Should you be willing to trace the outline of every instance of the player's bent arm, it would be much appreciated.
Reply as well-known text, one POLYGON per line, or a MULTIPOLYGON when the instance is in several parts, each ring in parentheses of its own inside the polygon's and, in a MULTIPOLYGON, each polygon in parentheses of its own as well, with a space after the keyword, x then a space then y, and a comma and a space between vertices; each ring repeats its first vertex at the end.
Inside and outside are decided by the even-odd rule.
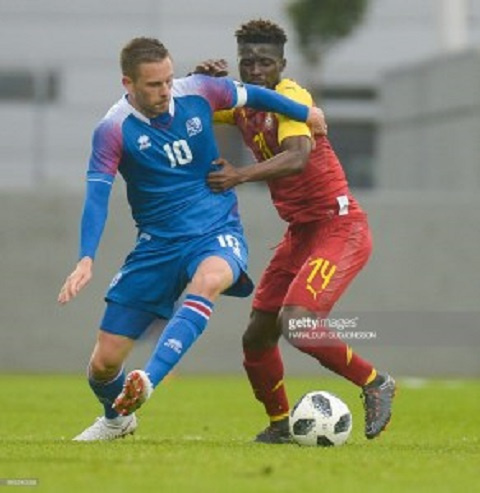
POLYGON ((305 136, 293 136, 285 139, 282 143, 282 152, 262 162, 240 168, 239 171, 243 176, 243 182, 248 182, 259 181, 277 178, 301 173, 304 169, 308 161, 312 147, 311 137, 305 136))
POLYGON ((207 178, 207 182, 213 191, 218 192, 224 191, 242 183, 269 180, 301 173, 308 161, 311 149, 311 139, 307 136, 293 136, 285 139, 282 143, 282 152, 262 162, 244 166, 238 169, 233 166, 224 159, 220 159, 215 162, 223 167, 220 171, 210 173, 207 178))

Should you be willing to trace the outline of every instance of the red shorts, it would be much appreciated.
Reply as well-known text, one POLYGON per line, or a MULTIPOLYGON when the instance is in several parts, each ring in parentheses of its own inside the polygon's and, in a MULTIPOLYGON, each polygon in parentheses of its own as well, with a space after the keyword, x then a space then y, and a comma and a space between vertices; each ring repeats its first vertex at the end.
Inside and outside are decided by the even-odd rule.
POLYGON ((346 216, 335 216, 332 220, 325 222, 314 222, 289 226, 270 263, 264 272, 257 288, 253 302, 253 308, 269 312, 278 312, 282 306, 300 306, 323 315, 328 314, 336 302, 357 274, 365 265, 370 255, 372 247, 371 235, 365 213, 346 216))

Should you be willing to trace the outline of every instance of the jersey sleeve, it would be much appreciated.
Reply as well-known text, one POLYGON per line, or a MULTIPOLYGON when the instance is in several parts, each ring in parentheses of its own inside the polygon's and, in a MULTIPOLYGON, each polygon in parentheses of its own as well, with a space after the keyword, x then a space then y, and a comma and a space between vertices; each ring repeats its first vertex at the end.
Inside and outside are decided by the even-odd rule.
POLYGON ((113 121, 106 118, 95 129, 92 141, 92 149, 87 174, 85 200, 80 229, 79 259, 87 256, 94 259, 106 222, 109 198, 112 186, 122 155, 122 148, 121 127, 113 121))
POLYGON ((93 178, 87 175, 87 185, 84 206, 80 228, 79 259, 87 256, 94 259, 106 222, 108 211, 108 204, 111 191, 111 183, 109 183, 110 175, 103 175, 103 178, 100 174, 93 178))
POLYGON ((228 109, 235 107, 239 96, 235 82, 231 79, 226 77, 220 77, 216 78, 199 74, 195 74, 188 77, 174 80, 173 93, 174 96, 192 95, 198 95, 204 98, 208 103, 212 111, 228 109))
POLYGON ((93 135, 92 144, 92 149, 90 157, 88 170, 90 175, 97 173, 115 176, 122 156, 122 135, 121 126, 113 120, 103 119, 96 128, 93 135))
POLYGON ((185 94, 199 94, 208 101, 213 112, 220 110, 246 106, 254 109, 284 114, 293 119, 304 122, 308 119, 309 107, 284 96, 278 92, 255 85, 241 83, 227 77, 216 78, 197 74, 183 79, 175 79, 174 84, 174 96, 185 94))
MULTIPOLYGON (((299 122, 282 115, 278 115, 278 120, 279 124, 278 129, 278 142, 281 143, 285 138, 297 136, 306 136, 311 137, 311 132, 309 126, 305 123, 299 122)), ((313 101, 312 97, 308 91, 301 87, 294 81, 287 79, 283 79, 276 87, 277 92, 297 102, 312 107, 313 101)))

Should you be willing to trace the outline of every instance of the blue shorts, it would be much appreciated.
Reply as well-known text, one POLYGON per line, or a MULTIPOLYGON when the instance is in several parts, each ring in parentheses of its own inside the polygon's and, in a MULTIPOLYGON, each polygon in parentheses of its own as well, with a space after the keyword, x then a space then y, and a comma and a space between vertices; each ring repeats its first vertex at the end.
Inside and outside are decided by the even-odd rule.
MULTIPOLYGON (((207 257, 217 256, 226 260, 232 269, 234 276, 234 284, 222 294, 240 297, 249 296, 253 290, 253 284, 247 274, 248 249, 241 227, 226 227, 206 236, 185 241, 167 241, 146 233, 139 233, 135 249, 129 254, 120 270, 114 277, 105 298, 109 305, 119 305, 130 309, 125 314, 125 320, 132 322, 132 313, 138 312, 145 330, 148 326, 146 312, 153 318, 170 318, 174 309, 174 305, 192 278, 201 262, 207 257)), ((121 322, 117 306, 114 310, 108 306, 100 328, 109 332, 132 337, 131 333, 126 333, 121 327, 126 324, 121 322)), ((135 338, 142 334, 137 334, 135 338)))

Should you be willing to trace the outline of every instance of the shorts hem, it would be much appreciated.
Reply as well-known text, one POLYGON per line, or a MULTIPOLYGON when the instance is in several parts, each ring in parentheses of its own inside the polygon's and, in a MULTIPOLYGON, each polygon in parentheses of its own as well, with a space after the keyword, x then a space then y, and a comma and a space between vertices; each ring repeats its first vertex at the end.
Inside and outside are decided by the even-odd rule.
POLYGON ((126 301, 121 298, 109 296, 106 296, 104 299, 106 303, 111 302, 116 303, 123 306, 152 313, 160 318, 167 319, 171 318, 174 310, 163 309, 157 307, 150 304, 146 303, 131 301, 126 301))
POLYGON ((271 313, 275 313, 279 312, 282 307, 282 305, 276 307, 271 305, 267 306, 268 305, 263 305, 260 303, 256 303, 255 300, 252 304, 252 309, 254 309, 260 311, 271 313))
POLYGON ((119 331, 117 331, 100 326, 99 329, 101 331, 110 334, 125 337, 134 341, 137 341, 141 336, 141 334, 130 334, 119 331))

